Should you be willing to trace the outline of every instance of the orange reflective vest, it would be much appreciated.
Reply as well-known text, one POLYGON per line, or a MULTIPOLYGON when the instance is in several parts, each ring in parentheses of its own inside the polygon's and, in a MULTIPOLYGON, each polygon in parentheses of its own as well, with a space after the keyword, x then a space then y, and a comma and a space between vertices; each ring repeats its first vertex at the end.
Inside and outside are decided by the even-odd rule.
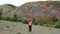
POLYGON ((32 21, 31 21, 27 24, 30 26, 32 26, 32 21))

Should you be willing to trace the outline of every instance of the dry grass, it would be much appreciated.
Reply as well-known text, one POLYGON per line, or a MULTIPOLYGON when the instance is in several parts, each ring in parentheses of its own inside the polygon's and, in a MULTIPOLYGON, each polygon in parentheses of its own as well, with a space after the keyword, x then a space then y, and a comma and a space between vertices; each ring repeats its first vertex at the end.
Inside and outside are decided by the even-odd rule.
POLYGON ((43 26, 33 25, 32 30, 32 32, 29 32, 28 30, 28 26, 29 25, 18 22, 12 22, 0 20, 0 34, 14 34, 18 33, 25 34, 60 34, 60 29, 58 29, 47 27, 43 26), (9 28, 6 28, 6 26, 9 26, 9 28))

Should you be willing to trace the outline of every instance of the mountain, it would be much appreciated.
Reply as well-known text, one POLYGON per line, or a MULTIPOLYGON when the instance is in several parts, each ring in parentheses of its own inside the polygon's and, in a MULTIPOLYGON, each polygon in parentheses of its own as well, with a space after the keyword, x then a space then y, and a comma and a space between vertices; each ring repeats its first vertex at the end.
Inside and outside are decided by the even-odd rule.
POLYGON ((29 2, 24 4, 18 8, 15 12, 15 14, 19 15, 17 16, 27 17, 25 18, 33 17, 40 18, 41 17, 45 17, 49 19, 50 17, 50 19, 55 16, 58 18, 56 19, 60 19, 60 7, 59 7, 60 6, 60 2, 42 2, 38 1, 40 2, 29 2), (59 5, 58 7, 58 5, 59 3, 59 5))
POLYGON ((5 5, 0 5, 0 9, 2 13, 2 17, 4 17, 8 15, 8 13, 9 13, 15 10, 16 6, 9 4, 3 4, 5 5))
POLYGON ((60 2, 59 1, 57 2, 52 1, 52 2, 48 2, 48 1, 45 2, 45 1, 39 1, 39 2, 29 2, 22 5, 18 7, 13 8, 13 6, 10 5, 4 5, 2 7, 4 6, 4 8, 7 8, 4 10, 4 15, 6 17, 6 14, 7 14, 7 16, 10 16, 10 17, 13 16, 14 14, 17 14, 18 17, 25 17, 25 18, 29 18, 30 17, 40 18, 40 17, 43 17, 47 19, 50 19, 53 18, 54 16, 57 17, 57 19, 60 19, 60 2), (8 8, 8 7, 10 7, 8 8), (10 10, 12 10, 10 11, 10 10), (58 5, 59 4, 59 5, 58 5), (7 13, 6 12, 7 12, 7 13), (5 14, 6 13, 6 14, 5 14))

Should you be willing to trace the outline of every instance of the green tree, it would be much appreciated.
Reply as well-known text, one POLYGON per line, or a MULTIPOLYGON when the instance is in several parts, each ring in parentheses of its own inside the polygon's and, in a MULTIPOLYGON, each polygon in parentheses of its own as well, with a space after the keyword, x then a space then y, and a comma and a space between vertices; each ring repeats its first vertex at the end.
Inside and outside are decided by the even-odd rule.
POLYGON ((11 18, 9 17, 6 18, 7 21, 11 21, 11 18))
POLYGON ((23 22, 22 21, 21 17, 17 17, 17 21, 19 22, 23 22))
POLYGON ((15 34, 22 34, 19 32, 17 33, 15 34))
POLYGON ((60 22, 54 27, 56 28, 60 28, 60 22))
POLYGON ((38 20, 39 25, 43 26, 41 25, 46 24, 46 20, 43 18, 42 18, 38 20))
POLYGON ((36 17, 33 17, 32 21, 34 25, 38 25, 38 23, 36 19, 34 18, 36 17))
POLYGON ((53 23, 53 24, 58 21, 57 17, 55 16, 54 15, 52 19, 53 23))
POLYGON ((16 14, 15 13, 12 19, 12 21, 17 22, 17 20, 18 18, 16 14))
POLYGON ((2 19, 2 7, 0 10, 0 19, 2 19))
POLYGON ((28 20, 25 19, 21 21, 25 24, 28 24, 28 20))

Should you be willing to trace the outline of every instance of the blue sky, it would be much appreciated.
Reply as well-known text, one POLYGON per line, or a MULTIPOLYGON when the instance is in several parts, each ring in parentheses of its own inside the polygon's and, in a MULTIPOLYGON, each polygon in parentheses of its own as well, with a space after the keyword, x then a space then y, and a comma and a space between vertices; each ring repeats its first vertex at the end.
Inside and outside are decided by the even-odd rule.
MULTIPOLYGON (((17 6, 19 6, 25 3, 30 2, 39 1, 43 1, 41 0, 0 0, 0 5, 5 4, 11 4, 17 6)), ((47 0, 42 0, 45 1, 47 0)))

